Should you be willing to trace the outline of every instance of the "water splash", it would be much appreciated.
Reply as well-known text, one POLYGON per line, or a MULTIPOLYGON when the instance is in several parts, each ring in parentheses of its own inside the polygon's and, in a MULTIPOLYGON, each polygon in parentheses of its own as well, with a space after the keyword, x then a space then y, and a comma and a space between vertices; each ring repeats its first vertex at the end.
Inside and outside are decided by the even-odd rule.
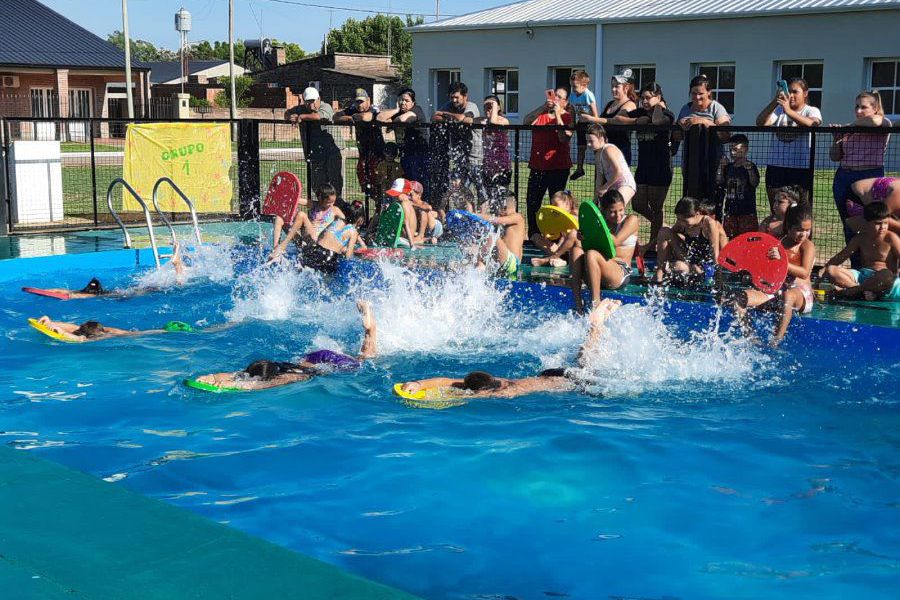
POLYGON ((234 269, 233 246, 226 244, 207 244, 197 248, 190 252, 183 249, 183 257, 184 267, 181 273, 177 273, 173 264, 169 261, 162 263, 159 269, 151 269, 139 276, 129 290, 137 292, 149 289, 157 289, 164 290, 202 280, 211 281, 215 283, 226 284, 232 281, 234 277, 234 269))

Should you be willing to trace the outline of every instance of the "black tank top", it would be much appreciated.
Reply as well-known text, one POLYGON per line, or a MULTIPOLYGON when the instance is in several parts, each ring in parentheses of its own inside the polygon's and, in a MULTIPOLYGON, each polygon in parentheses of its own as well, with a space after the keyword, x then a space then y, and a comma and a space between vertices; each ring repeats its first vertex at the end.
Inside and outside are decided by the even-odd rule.
MULTIPOLYGON (((631 165, 631 131, 611 130, 607 129, 607 133, 608 141, 619 149, 623 154, 628 165, 631 165)), ((608 119, 615 117, 625 104, 620 105, 611 111, 615 101, 611 101, 605 105, 602 113, 598 116, 608 119)))

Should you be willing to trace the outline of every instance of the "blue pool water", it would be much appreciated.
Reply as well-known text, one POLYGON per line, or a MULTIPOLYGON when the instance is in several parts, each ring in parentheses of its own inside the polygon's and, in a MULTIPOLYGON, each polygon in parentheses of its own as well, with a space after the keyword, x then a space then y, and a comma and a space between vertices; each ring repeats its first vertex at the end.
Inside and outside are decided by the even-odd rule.
POLYGON ((900 586, 900 422, 897 393, 898 330, 808 320, 796 323, 785 346, 776 352, 737 340, 709 306, 628 304, 612 317, 603 346, 582 373, 588 393, 538 394, 514 400, 480 400, 443 411, 412 409, 390 394, 391 382, 485 368, 504 377, 571 363, 587 327, 565 311, 568 300, 554 289, 525 284, 498 287, 475 273, 422 278, 397 267, 356 265, 332 282, 308 273, 259 270, 259 249, 210 250, 196 262, 212 271, 212 280, 197 274, 187 285, 127 300, 54 301, 20 293, 20 286, 78 286, 99 273, 107 286, 171 285, 171 276, 134 265, 134 253, 97 254, 92 260, 40 259, 0 271, 4 367, 0 373, 0 442, 51 459, 427 598, 894 598, 900 586), (381 357, 357 373, 335 374, 291 387, 247 394, 211 395, 180 386, 184 376, 241 368, 258 357, 286 360, 323 346, 354 353, 361 339, 355 298, 370 298, 378 320, 381 357), (205 332, 64 345, 42 337, 24 323, 28 316, 80 321, 92 318, 123 327, 148 328, 176 318, 199 326, 234 325, 205 332))

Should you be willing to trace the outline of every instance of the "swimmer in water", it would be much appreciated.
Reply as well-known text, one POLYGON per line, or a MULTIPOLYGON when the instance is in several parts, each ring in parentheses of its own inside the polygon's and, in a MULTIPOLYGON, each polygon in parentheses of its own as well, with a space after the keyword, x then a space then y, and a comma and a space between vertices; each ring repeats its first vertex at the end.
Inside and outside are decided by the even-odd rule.
POLYGON ((322 373, 322 365, 340 369, 352 369, 359 366, 360 361, 374 358, 377 353, 376 335, 377 331, 375 318, 369 302, 360 300, 356 303, 362 319, 364 335, 358 357, 354 358, 325 350, 310 353, 297 363, 262 360, 255 361, 242 371, 217 373, 200 376, 195 381, 223 388, 234 388, 246 391, 266 389, 306 381, 322 373))
MULTIPOLYGON (((23 288, 23 291, 45 296, 47 292, 60 295, 62 300, 85 299, 102 297, 109 298, 121 298, 132 297, 163 290, 159 287, 149 287, 126 291, 115 291, 106 289, 97 277, 90 280, 84 288, 77 290, 62 288, 46 288, 36 290, 32 288, 23 288)), ((173 255, 164 255, 163 257, 172 257, 168 263, 174 268, 176 275, 176 285, 184 284, 185 265, 181 255, 180 242, 175 242, 173 255)))
MULTIPOLYGON (((481 371, 472 372, 461 379, 442 377, 433 378, 405 383, 402 387, 403 391, 412 394, 422 390, 446 390, 448 396, 464 392, 466 397, 481 398, 511 398, 539 392, 559 392, 576 390, 576 384, 566 373, 566 369, 548 369, 535 376, 516 379, 498 378, 481 371)), ((594 307, 589 316, 590 322, 590 330, 579 352, 578 361, 579 365, 584 366, 587 356, 598 346, 607 318, 622 305, 619 300, 603 299, 594 307)))
POLYGON ((172 331, 192 331, 191 327, 178 321, 173 321, 167 324, 166 328, 146 330, 128 330, 106 326, 95 320, 90 320, 80 324, 65 322, 57 322, 52 320, 47 316, 41 316, 37 322, 71 342, 91 342, 114 337, 128 337, 166 333, 172 331))

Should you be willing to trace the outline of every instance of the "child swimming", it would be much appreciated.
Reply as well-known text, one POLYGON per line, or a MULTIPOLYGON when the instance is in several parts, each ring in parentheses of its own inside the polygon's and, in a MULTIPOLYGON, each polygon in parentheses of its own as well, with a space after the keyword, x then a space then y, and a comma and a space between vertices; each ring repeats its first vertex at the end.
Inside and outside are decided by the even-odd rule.
MULTIPOLYGON (((576 382, 567 375, 566 369, 548 369, 536 376, 515 379, 495 377, 483 371, 471 372, 463 378, 438 377, 404 383, 401 390, 410 394, 423 390, 434 390, 449 396, 460 395, 473 398, 512 398, 539 392, 558 392, 576 390, 576 382)), ((605 322, 613 312, 621 306, 621 301, 604 299, 594 307, 590 314, 590 330, 579 351, 577 362, 583 367, 587 358, 596 348, 605 326, 605 322)))
POLYGON ((128 330, 106 326, 95 320, 90 320, 80 324, 52 320, 46 315, 40 317, 37 322, 51 331, 61 336, 70 342, 91 342, 116 337, 128 337, 160 334, 175 331, 192 331, 191 327, 181 322, 173 321, 169 322, 164 329, 136 330, 128 330))
POLYGON ((361 300, 356 303, 361 316, 364 335, 358 357, 354 358, 328 351, 319 351, 308 354, 298 363, 257 360, 241 371, 216 373, 199 376, 194 381, 221 388, 246 391, 267 389, 305 381, 323 373, 322 365, 340 368, 357 368, 360 361, 371 359, 377 355, 377 325, 369 302, 361 300))

